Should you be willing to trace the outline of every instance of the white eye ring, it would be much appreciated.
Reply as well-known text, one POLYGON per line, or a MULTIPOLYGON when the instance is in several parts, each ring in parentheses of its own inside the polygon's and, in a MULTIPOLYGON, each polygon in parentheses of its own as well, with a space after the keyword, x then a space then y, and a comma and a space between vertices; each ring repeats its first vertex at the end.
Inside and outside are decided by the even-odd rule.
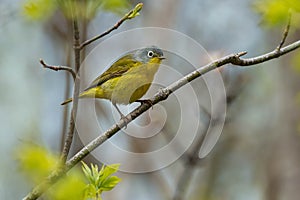
POLYGON ((154 54, 153 51, 148 51, 148 52, 147 56, 151 58, 155 55, 154 54))

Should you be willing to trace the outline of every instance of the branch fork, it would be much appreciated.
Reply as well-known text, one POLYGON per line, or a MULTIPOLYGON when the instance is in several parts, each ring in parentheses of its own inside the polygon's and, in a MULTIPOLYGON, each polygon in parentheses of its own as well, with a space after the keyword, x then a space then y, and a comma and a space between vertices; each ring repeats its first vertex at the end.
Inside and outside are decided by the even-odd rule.
POLYGON ((71 67, 63 66, 59 66, 49 65, 45 63, 43 59, 40 59, 40 64, 45 68, 52 69, 50 70, 58 71, 63 70, 68 72, 71 73, 71 74, 72 75, 74 82, 76 78, 76 74, 75 72, 71 67))

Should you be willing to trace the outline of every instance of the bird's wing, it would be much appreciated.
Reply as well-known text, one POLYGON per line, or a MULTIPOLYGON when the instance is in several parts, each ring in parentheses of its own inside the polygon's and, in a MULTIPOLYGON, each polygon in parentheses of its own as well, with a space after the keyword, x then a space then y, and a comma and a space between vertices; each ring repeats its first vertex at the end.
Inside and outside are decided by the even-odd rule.
POLYGON ((128 71, 131 67, 135 67, 136 65, 139 61, 135 60, 132 55, 126 55, 118 60, 108 69, 102 74, 95 79, 85 90, 85 91, 95 87, 99 86, 105 82, 113 78, 119 77, 121 76, 128 71))

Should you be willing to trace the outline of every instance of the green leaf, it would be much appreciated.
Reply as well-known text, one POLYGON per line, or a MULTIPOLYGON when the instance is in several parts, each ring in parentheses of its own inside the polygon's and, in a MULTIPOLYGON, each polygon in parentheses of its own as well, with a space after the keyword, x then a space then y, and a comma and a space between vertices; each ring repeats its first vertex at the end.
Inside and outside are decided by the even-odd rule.
POLYGON ((113 189, 121 180, 122 179, 116 176, 112 176, 110 177, 103 181, 103 182, 100 189, 104 191, 108 191, 113 189))
POLYGON ((131 19, 135 17, 140 15, 139 12, 139 10, 140 12, 143 6, 143 3, 138 3, 140 4, 137 4, 133 10, 133 12, 126 17, 129 19, 131 19))
POLYGON ((97 196, 97 189, 93 186, 95 185, 89 184, 87 185, 86 186, 86 187, 84 191, 84 197, 87 198, 93 198, 97 196))
POLYGON ((109 166, 102 165, 100 172, 98 166, 91 163, 90 167, 83 162, 82 163, 82 169, 84 174, 88 180, 89 182, 86 187, 85 190, 85 197, 90 198, 94 198, 99 199, 102 192, 104 191, 108 191, 114 188, 121 180, 121 179, 116 176, 112 176, 112 174, 118 171, 120 164, 116 164, 108 165, 109 166))
POLYGON ((91 165, 93 176, 98 177, 99 171, 98 170, 98 166, 96 165, 91 164, 91 165))
POLYGON ((89 182, 93 183, 94 181, 93 175, 91 169, 87 166, 89 165, 85 164, 83 161, 81 162, 83 166, 82 165, 82 169, 86 178, 90 181, 89 182))
POLYGON ((104 167, 102 167, 101 172, 101 180, 103 181, 108 177, 112 175, 114 173, 118 171, 120 164, 110 164, 112 165, 108 165, 104 167))

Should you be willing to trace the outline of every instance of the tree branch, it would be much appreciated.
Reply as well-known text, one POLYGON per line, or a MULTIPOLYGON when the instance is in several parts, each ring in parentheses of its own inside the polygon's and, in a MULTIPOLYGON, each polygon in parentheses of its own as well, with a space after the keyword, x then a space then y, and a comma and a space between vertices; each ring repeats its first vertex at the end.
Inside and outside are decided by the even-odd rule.
POLYGON ((269 53, 259 56, 252 58, 240 58, 247 53, 245 52, 241 52, 236 54, 232 54, 216 60, 192 72, 165 88, 160 90, 159 92, 150 99, 149 103, 144 103, 138 107, 115 124, 101 135, 96 138, 84 147, 76 154, 66 162, 66 165, 62 168, 50 174, 48 178, 43 182, 34 188, 24 199, 26 200, 30 200, 38 198, 48 187, 55 183, 58 179, 79 162, 92 151, 107 140, 118 132, 122 128, 146 111, 156 104, 162 101, 167 99, 169 95, 183 86, 195 79, 219 67, 229 64, 240 66, 249 66, 265 62, 272 59, 279 57, 288 53, 300 47, 300 40, 299 40, 285 47, 280 49, 280 51, 275 50, 269 53))
POLYGON ((109 34, 114 30, 118 29, 122 24, 124 22, 127 20, 131 19, 138 15, 138 12, 142 9, 143 5, 143 3, 139 3, 131 10, 126 14, 112 27, 101 34, 90 39, 82 43, 79 47, 80 51, 81 50, 86 46, 99 39, 109 34))
MULTIPOLYGON (((64 147, 64 143, 67 132, 68 131, 69 117, 70 110, 68 106, 64 106, 62 118, 63 120, 61 136, 60 143, 60 152, 62 152, 64 147)), ((71 91, 70 87, 71 83, 70 78, 69 76, 66 76, 66 81, 65 79, 66 86, 64 87, 66 87, 64 95, 64 99, 66 99, 70 97, 71 95, 71 91)), ((67 54, 66 52, 67 57, 66 62, 68 66, 71 66, 71 56, 72 54, 70 46, 68 46, 67 49, 67 54)))
POLYGON ((242 66, 249 66, 265 62, 272 59, 277 58, 294 50, 300 47, 300 40, 297 41, 279 50, 275 49, 275 50, 266 54, 252 58, 243 59, 238 56, 233 58, 231 58, 231 62, 230 63, 235 65, 242 66))
POLYGON ((289 12, 288 15, 288 22, 286 27, 283 33, 282 39, 280 43, 276 49, 278 51, 282 48, 283 44, 284 44, 287 37, 290 29, 291 19, 291 12, 289 12))
POLYGON ((80 64, 80 49, 78 48, 80 44, 80 39, 79 32, 78 23, 77 19, 74 19, 73 24, 74 49, 75 61, 75 72, 79 75, 75 77, 74 83, 73 102, 73 107, 71 110, 71 114, 70 121, 69 130, 66 136, 65 142, 63 148, 61 156, 61 161, 63 165, 66 162, 71 146, 73 138, 75 127, 76 118, 78 105, 78 100, 80 85, 79 74, 80 64))
POLYGON ((74 82, 76 78, 76 74, 75 72, 72 68, 64 66, 55 66, 49 65, 44 62, 44 60, 40 59, 40 63, 42 64, 44 68, 46 68, 56 71, 64 70, 71 73, 71 74, 72 75, 74 82))

